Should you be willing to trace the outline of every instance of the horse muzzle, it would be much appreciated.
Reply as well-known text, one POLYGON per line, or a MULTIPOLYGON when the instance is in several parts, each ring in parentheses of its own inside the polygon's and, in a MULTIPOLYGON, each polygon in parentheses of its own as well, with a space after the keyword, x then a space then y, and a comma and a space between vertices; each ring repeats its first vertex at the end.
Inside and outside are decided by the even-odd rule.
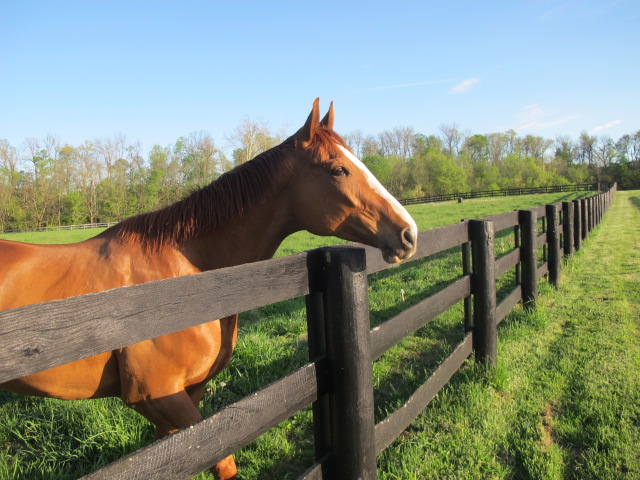
POLYGON ((417 230, 412 227, 408 227, 401 231, 399 238, 395 238, 392 242, 383 242, 380 247, 380 248, 384 261, 390 264, 394 264, 399 263, 409 258, 415 254, 417 247, 417 230))

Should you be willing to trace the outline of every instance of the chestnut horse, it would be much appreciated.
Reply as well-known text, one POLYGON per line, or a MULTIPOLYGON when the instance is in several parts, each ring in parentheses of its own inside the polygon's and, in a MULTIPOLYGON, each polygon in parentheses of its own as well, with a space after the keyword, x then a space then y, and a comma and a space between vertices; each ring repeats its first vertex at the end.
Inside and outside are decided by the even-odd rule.
MULTIPOLYGON (((0 240, 0 310, 160 279, 226 267, 270 258, 286 236, 305 229, 317 235, 333 235, 379 248, 387 262, 401 262, 416 251, 417 227, 409 214, 382 186, 333 130, 333 103, 324 119, 320 120, 317 98, 304 127, 280 145, 237 167, 181 201, 157 211, 129 218, 87 241, 66 245, 37 245, 0 240)), ((160 438, 194 423, 201 418, 197 407, 203 395, 205 384, 226 366, 234 349, 237 333, 237 314, 191 328, 90 357, 1 384, 0 388, 23 394, 68 399, 81 399, 116 396, 156 425, 156 438, 160 438)), ((218 479, 233 479, 237 471, 231 455, 213 467, 212 471, 218 479)))

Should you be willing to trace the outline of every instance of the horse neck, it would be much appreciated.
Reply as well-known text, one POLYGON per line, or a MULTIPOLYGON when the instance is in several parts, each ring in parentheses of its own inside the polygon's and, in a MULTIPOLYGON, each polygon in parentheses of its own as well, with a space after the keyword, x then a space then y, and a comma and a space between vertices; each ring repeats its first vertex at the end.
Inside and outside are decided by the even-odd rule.
POLYGON ((276 176, 277 185, 261 200, 243 209, 242 213, 209 231, 205 230, 194 235, 190 240, 179 247, 183 255, 199 270, 209 270, 242 264, 271 258, 284 239, 289 235, 300 229, 290 206, 288 185, 293 175, 293 171, 276 176))

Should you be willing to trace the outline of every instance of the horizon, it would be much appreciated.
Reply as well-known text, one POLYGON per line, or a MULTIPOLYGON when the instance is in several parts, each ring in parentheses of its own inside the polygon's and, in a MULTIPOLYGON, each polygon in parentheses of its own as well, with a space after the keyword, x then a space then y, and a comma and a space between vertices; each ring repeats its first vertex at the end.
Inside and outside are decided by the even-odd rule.
POLYGON ((608 2, 522 2, 504 9, 499 3, 446 5, 404 1, 391 8, 379 2, 296 4, 282 2, 272 5, 238 2, 233 5, 194 1, 177 4, 72 1, 56 4, 41 1, 0 3, 0 137, 17 148, 29 138, 44 139, 49 133, 68 145, 123 135, 131 142, 140 142, 146 154, 154 144, 165 147, 196 131, 211 135, 218 149, 226 151, 225 139, 244 118, 266 121, 272 130, 293 133, 304 123, 315 97, 320 97, 323 114, 333 99, 336 111, 336 131, 345 136, 358 130, 370 136, 398 127, 410 127, 417 133, 438 135, 440 125, 457 125, 461 131, 479 135, 514 130, 519 136, 534 135, 552 139, 564 135, 576 140, 582 132, 615 139, 640 130, 639 72, 636 49, 640 41, 640 4, 626 0, 608 2))

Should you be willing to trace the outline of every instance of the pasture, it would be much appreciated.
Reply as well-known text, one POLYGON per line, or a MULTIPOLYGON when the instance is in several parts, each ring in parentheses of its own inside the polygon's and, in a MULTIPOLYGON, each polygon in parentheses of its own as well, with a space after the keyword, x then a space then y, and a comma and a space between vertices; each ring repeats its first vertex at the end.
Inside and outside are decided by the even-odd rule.
MULTIPOLYGON (((2 461, 0 472, 1 478, 74 478, 152 440, 151 427, 116 400, 65 403, 51 400, 29 399, 2 393, 3 428, 0 434, 2 461)), ((231 402, 305 363, 307 358, 303 301, 291 301, 245 313, 242 317, 238 348, 229 368, 210 384, 204 404, 205 414, 231 402)), ((463 437, 464 442, 452 444, 449 450, 433 444, 433 439, 442 437, 456 425, 453 417, 443 423, 433 422, 431 434, 420 435, 421 427, 408 430, 404 442, 399 442, 379 459, 380 478, 426 478, 431 476, 483 478, 494 474, 498 477, 520 476, 517 469, 530 478, 554 478, 535 474, 536 470, 529 467, 528 457, 515 455, 511 449, 497 451, 489 445, 484 449, 463 437), (425 455, 431 456, 439 451, 444 455, 439 461, 451 470, 422 470, 425 455), (417 448, 417 454, 407 450, 411 444, 417 448), (417 465, 408 461, 415 456, 417 465)), ((455 309, 395 348, 374 365, 374 374, 377 390, 376 407, 381 415, 398 405, 433 369, 433 365, 446 354, 459 336, 461 309, 455 309)), ((309 427, 310 411, 303 411, 238 454, 243 478, 295 478, 312 456, 309 427)), ((460 262, 459 257, 442 254, 418 265, 380 273, 372 278, 370 290, 372 325, 377 324, 397 311, 426 296, 430 290, 451 279, 452 262, 460 262)), ((410 207, 421 230, 493 213, 575 198, 564 194, 559 195, 471 201, 460 204, 435 204, 410 207)), ((515 387, 508 398, 501 396, 520 372, 504 366, 504 359, 492 373, 490 382, 478 368, 471 365, 462 371, 436 402, 441 404, 444 398, 459 399, 455 391, 475 384, 479 395, 493 392, 510 404, 519 392, 515 387)), ((332 239, 320 239, 299 233, 282 245, 279 256, 319 246, 316 242, 335 243, 332 239)), ((538 324, 544 312, 537 312, 530 318, 522 314, 501 329, 529 328, 531 323, 539 326, 532 333, 547 331, 538 324)), ((484 421, 493 417, 481 412, 462 413, 463 418, 484 421)), ((478 424, 471 422, 468 434, 478 442, 485 436, 478 434, 478 424)), ((588 245, 571 262, 578 264, 589 252, 588 245)), ((509 420, 495 414, 498 427, 509 420)), ((510 432, 514 442, 524 436, 510 432)), ((436 410, 430 408, 417 423, 436 410)), ((502 241, 508 246, 513 241, 506 236, 502 241)), ((461 420, 454 429, 454 434, 465 422, 461 420)), ((615 214, 613 209, 606 221, 610 222, 615 214)), ((512 276, 506 275, 502 282, 508 283, 512 276)), ((598 231, 587 242, 594 242, 598 231)))

